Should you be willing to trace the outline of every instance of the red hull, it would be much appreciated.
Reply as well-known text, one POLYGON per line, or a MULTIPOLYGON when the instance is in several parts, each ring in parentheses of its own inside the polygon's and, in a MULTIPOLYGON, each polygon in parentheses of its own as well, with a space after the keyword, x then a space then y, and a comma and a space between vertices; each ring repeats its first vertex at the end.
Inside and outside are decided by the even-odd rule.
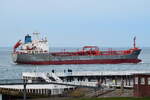
POLYGON ((69 64, 112 64, 127 63, 138 63, 142 61, 139 59, 109 59, 105 60, 75 60, 61 61, 45 61, 31 62, 16 62, 22 64, 26 64, 41 65, 54 65, 69 64))

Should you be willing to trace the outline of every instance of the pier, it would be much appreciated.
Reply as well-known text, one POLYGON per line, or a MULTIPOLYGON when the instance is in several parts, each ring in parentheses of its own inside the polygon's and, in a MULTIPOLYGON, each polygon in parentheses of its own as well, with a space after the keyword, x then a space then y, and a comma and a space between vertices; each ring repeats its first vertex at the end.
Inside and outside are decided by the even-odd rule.
MULTIPOLYGON (((99 83, 101 83, 102 86, 115 87, 121 87, 122 83, 125 88, 133 88, 133 74, 139 74, 150 73, 150 71, 85 71, 75 72, 71 70, 68 70, 70 71, 63 73, 65 72, 56 72, 55 74, 59 77, 65 82, 69 82, 77 84, 84 84, 84 85, 88 84, 92 85, 92 84, 94 85, 95 83, 95 85, 99 83)), ((28 73, 27 71, 27 73, 23 73, 25 76, 25 74, 27 75, 28 73)), ((38 73, 41 74, 43 73, 38 73)), ((33 72, 32 74, 34 74, 33 72)))
POLYGON ((61 72, 52 72, 48 73, 36 72, 25 72, 21 74, 23 75, 22 77, 23 79, 0 80, 0 93, 2 94, 14 96, 23 96, 24 98, 24 100, 26 100, 26 97, 42 96, 46 97, 51 96, 58 96, 62 95, 68 91, 70 91, 74 90, 79 87, 82 88, 91 88, 97 90, 97 89, 102 90, 112 90, 116 88, 121 88, 121 89, 125 88, 129 89, 133 89, 133 75, 136 74, 141 74, 150 73, 150 71, 94 71, 96 72, 92 71, 76 72, 71 71, 63 73, 61 72), (54 78, 54 79, 58 81, 50 81, 52 80, 50 77, 50 76, 54 78), (40 78, 40 82, 39 80, 40 78))
POLYGON ((87 85, 81 84, 74 84, 62 82, 63 83, 51 82, 33 82, 33 83, 25 81, 26 80, 18 79, 8 79, 4 80, 0 80, 0 93, 3 95, 7 95, 21 97, 25 98, 22 100, 26 100, 27 97, 43 97, 56 96, 60 96, 64 94, 65 92, 74 90, 76 87, 89 88, 97 89, 96 88, 98 87, 96 86, 87 85))

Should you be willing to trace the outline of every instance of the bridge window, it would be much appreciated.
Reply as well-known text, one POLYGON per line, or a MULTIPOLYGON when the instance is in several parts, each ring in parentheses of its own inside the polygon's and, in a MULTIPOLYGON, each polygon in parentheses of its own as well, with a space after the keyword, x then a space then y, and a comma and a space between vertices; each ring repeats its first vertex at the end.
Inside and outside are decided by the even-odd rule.
POLYGON ((135 77, 135 84, 138 84, 138 77, 135 77))
POLYGON ((150 77, 148 77, 147 81, 148 79, 148 85, 150 85, 150 77))
POLYGON ((141 85, 144 85, 145 83, 145 78, 143 76, 141 79, 141 85))

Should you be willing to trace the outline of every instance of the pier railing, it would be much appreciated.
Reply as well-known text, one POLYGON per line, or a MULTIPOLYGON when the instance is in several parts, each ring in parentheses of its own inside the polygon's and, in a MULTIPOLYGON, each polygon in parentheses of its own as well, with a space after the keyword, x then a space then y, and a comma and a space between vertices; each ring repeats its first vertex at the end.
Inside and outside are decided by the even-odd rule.
POLYGON ((24 84, 24 80, 22 79, 0 79, 0 85, 13 85, 24 84))
POLYGON ((82 83, 82 84, 78 82, 78 84, 73 82, 35 82, 37 81, 29 82, 28 81, 21 79, 1 79, 0 82, 0 86, 5 85, 25 85, 23 84, 27 85, 31 85, 46 84, 52 84, 57 85, 72 86, 83 87, 87 88, 85 87, 90 88, 97 88, 97 86, 92 84, 93 85, 87 84, 82 83))
POLYGON ((89 88, 100 89, 103 87, 99 87, 92 85, 94 86, 90 86, 85 84, 76 84, 72 83, 60 82, 39 82, 33 81, 35 82, 29 82, 25 80, 21 79, 1 79, 0 82, 0 88, 4 89, 2 88, 4 88, 12 90, 13 88, 12 86, 16 86, 14 89, 16 89, 16 87, 18 88, 18 86, 23 85, 21 86, 23 87, 18 90, 22 89, 23 97, 24 99, 22 100, 26 100, 27 88, 28 85, 42 85, 47 84, 60 85, 69 86, 76 87, 89 88))

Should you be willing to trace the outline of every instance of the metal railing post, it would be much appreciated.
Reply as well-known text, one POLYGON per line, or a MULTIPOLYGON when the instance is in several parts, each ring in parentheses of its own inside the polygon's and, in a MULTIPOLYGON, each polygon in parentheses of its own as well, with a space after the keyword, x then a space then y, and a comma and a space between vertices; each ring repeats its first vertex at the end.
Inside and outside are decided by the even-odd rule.
POLYGON ((25 80, 23 80, 23 88, 24 86, 23 91, 23 100, 27 100, 26 97, 26 85, 27 85, 25 80))

